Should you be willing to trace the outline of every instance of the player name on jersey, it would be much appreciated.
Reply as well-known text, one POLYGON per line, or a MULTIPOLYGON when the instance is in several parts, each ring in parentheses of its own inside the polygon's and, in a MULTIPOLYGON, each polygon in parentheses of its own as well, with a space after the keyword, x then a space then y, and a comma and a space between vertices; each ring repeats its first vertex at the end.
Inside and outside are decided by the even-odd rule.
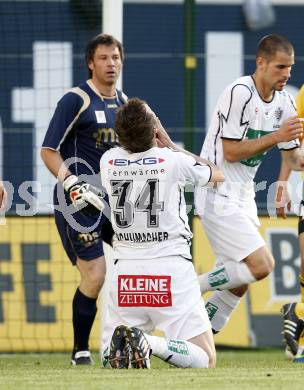
POLYGON ((153 232, 143 233, 136 232, 132 233, 116 233, 115 238, 119 241, 125 241, 138 242, 136 243, 143 242, 153 242, 157 241, 159 242, 168 240, 169 235, 168 232, 153 232))
POLYGON ((171 285, 171 276, 132 275, 118 275, 118 306, 125 307, 137 306, 146 307, 163 307, 172 306, 171 285))

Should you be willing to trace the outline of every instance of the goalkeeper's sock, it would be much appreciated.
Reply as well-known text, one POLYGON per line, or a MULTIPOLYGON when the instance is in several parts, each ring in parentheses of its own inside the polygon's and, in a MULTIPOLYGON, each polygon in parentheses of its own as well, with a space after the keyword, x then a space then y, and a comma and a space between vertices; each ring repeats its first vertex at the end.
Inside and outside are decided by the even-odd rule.
POLYGON ((300 274, 302 275, 299 275, 300 286, 301 296, 301 300, 304 304, 304 275, 300 274))
POLYGON ((192 343, 184 340, 171 339, 167 340, 165 338, 144 334, 152 350, 152 354, 169 363, 177 367, 184 368, 208 368, 209 362, 209 358, 207 354, 203 349, 192 343))
POLYGON ((256 278, 252 274, 248 267, 244 262, 228 261, 223 266, 217 267, 211 271, 207 273, 202 274, 198 276, 198 280, 200 285, 200 289, 202 294, 208 291, 221 290, 226 290, 238 287, 247 284, 249 284, 256 281, 256 278))
POLYGON ((212 329, 217 333, 223 328, 228 321, 230 317, 233 310, 237 307, 239 303, 241 298, 233 294, 229 291, 215 291, 212 295, 208 300, 205 306, 210 320, 212 325, 212 329))
POLYGON ((96 298, 92 298, 85 296, 77 287, 73 300, 73 318, 74 340, 74 350, 80 351, 84 351, 89 349, 89 337, 94 320, 96 315, 97 309, 96 302, 96 298))

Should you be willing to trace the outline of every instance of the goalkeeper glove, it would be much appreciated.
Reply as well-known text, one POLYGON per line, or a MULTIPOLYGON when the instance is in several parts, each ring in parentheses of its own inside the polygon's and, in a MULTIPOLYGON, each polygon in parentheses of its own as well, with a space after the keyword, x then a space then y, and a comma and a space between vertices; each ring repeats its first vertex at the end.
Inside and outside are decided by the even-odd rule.
POLYGON ((90 216, 95 216, 103 211, 104 207, 105 207, 103 199, 105 195, 104 192, 93 186, 80 180, 76 175, 70 175, 64 179, 63 184, 64 190, 68 193, 71 200, 74 206, 85 215, 90 216))

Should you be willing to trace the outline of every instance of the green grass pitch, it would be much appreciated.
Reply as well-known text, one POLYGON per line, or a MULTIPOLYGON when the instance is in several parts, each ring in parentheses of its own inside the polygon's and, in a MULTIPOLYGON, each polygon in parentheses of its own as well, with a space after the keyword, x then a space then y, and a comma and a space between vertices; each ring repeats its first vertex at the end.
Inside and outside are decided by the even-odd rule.
POLYGON ((143 390, 158 389, 156 390, 181 389, 185 390, 192 389, 241 389, 283 389, 292 390, 303 389, 304 373, 304 363, 292 363, 286 359, 282 350, 276 349, 261 350, 219 350, 217 356, 217 368, 212 370, 202 369, 179 369, 170 367, 155 357, 152 361, 152 370, 114 370, 101 368, 97 354, 94 355, 96 365, 88 367, 73 367, 69 365, 69 354, 0 354, 0 390, 49 390, 65 390, 69 389, 76 390, 103 390, 122 389, 143 390))

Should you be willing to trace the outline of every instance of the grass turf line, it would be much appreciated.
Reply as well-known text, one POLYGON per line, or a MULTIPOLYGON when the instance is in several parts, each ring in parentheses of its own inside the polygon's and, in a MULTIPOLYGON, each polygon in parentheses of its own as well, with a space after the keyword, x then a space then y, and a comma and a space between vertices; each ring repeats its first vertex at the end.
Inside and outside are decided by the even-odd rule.
POLYGON ((258 350, 218 351, 217 356, 217 368, 213 370, 199 369, 179 369, 171 367, 157 358, 152 358, 152 370, 114 370, 101 368, 98 355, 94 355, 96 365, 88 367, 74 367, 69 365, 70 355, 66 354, 0 354, 0 389, 11 390, 64 390, 70 389, 79 390, 104 389, 108 390, 121 389, 131 390, 142 389, 173 390, 204 389, 282 389, 303 390, 303 372, 304 364, 291 362, 286 359, 282 350, 267 349, 269 350, 258 350))

